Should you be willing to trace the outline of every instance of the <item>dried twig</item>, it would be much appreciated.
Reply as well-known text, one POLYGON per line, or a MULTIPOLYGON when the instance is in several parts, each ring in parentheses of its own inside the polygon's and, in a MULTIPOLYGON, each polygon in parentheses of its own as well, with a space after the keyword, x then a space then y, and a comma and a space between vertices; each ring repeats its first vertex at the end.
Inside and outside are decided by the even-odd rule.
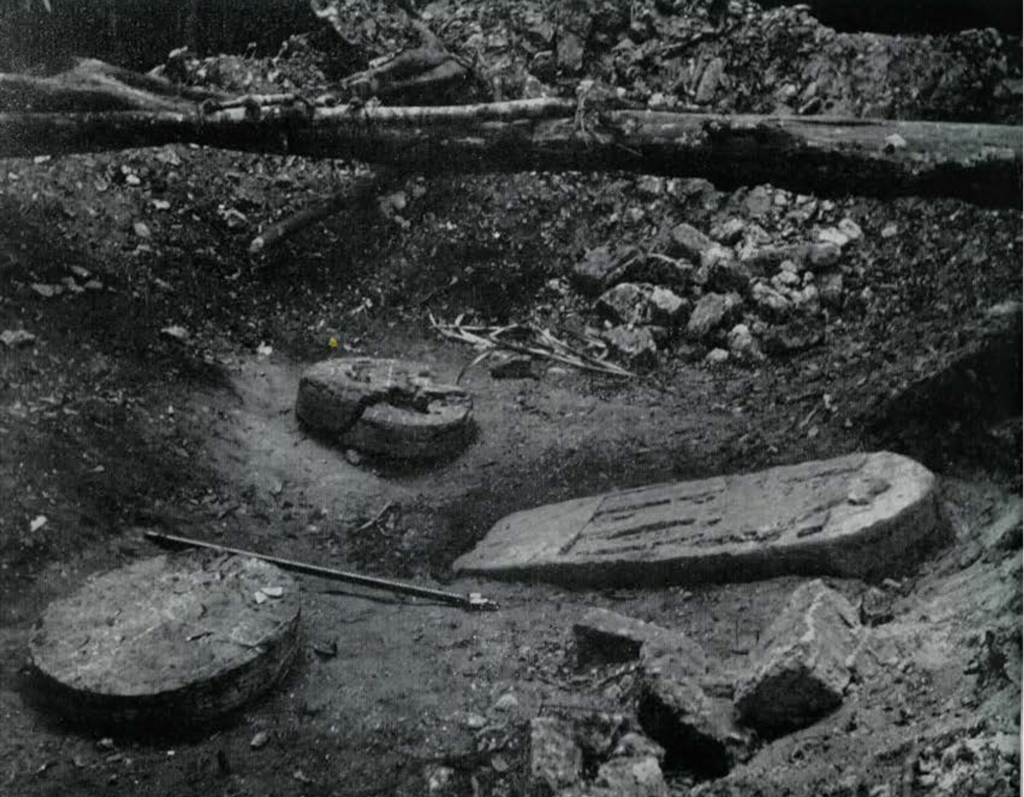
MULTIPOLYGON (((583 370, 619 377, 635 377, 633 373, 607 360, 579 351, 553 335, 549 330, 539 328, 531 324, 515 324, 499 327, 461 325, 462 315, 452 324, 439 323, 431 314, 431 325, 444 337, 472 345, 485 355, 496 349, 503 349, 557 362, 583 370), (510 335, 516 335, 521 340, 509 340, 510 335)), ((596 340, 584 339, 588 346, 605 350, 605 346, 596 340)), ((485 357, 481 355, 463 369, 463 373, 485 357)))

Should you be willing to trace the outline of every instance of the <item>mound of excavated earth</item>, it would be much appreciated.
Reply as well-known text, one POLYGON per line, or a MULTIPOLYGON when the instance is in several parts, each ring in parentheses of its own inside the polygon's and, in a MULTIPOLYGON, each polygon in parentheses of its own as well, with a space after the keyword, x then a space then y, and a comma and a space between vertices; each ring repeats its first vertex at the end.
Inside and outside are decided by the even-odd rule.
POLYGON ((935 476, 919 463, 897 454, 882 452, 852 455, 745 474, 653 486, 579 499, 517 513, 500 520, 475 549, 459 558, 453 567, 461 574, 593 584, 644 584, 753 580, 785 574, 836 575, 876 579, 906 571, 919 558, 921 551, 943 538, 946 528, 938 515, 935 476))
POLYGON ((123 730, 136 727, 164 731, 203 725, 240 707, 269 688, 284 674, 298 651, 300 627, 299 589, 293 578, 269 563, 245 557, 191 553, 150 558, 96 577, 72 595, 49 605, 30 641, 31 669, 35 678, 36 700, 74 722, 123 730))
POLYGON ((436 383, 428 366, 396 360, 362 357, 332 359, 312 365, 301 377, 296 406, 298 418, 308 426, 334 435, 341 444, 370 453, 406 459, 426 459, 447 458, 461 451, 472 437, 472 399, 460 387, 436 383))

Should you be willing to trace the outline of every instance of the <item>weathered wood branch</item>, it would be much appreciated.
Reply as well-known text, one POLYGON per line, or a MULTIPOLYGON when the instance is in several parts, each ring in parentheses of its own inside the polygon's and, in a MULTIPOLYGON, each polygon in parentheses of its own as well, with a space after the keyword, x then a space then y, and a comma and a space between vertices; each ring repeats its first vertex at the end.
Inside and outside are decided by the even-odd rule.
POLYGON ((94 112, 130 110, 190 112, 196 102, 210 99, 225 99, 228 95, 222 92, 180 85, 155 75, 141 74, 93 59, 78 59, 70 70, 48 77, 38 77, 20 74, 0 74, 0 108, 29 112, 94 112))
POLYGON ((371 201, 375 195, 385 192, 398 176, 393 170, 381 169, 358 180, 355 185, 336 192, 265 228, 250 244, 250 253, 257 254, 319 221, 342 212, 354 212, 371 201))
POLYGON ((580 115, 574 101, 546 99, 502 103, 441 107, 313 108, 302 104, 230 108, 205 115, 200 113, 0 114, 0 157, 58 154, 189 142, 230 149, 349 159, 425 173, 507 171, 571 171, 616 170, 672 176, 705 177, 724 187, 764 183, 819 195, 954 196, 987 204, 1020 206, 1022 145, 1019 126, 803 117, 730 116, 626 110, 593 111, 580 115))

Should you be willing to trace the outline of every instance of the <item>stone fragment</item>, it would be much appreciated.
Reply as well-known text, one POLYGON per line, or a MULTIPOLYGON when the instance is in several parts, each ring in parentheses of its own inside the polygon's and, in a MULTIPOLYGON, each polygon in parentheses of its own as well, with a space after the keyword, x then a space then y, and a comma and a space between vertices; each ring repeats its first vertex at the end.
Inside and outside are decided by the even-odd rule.
POLYGON ((578 784, 583 772, 583 759, 582 750, 576 742, 571 722, 560 717, 543 716, 531 719, 529 737, 529 758, 525 793, 529 797, 559 797, 567 790, 578 784))
POLYGON ((705 363, 711 366, 720 365, 728 361, 730 355, 726 349, 717 347, 710 350, 704 358, 705 363))
POLYGON ((844 282, 842 273, 838 271, 828 271, 818 276, 818 285, 819 297, 822 305, 827 308, 838 309, 842 307, 844 296, 844 282))
POLYGON ((838 262, 841 256, 841 248, 833 242, 818 242, 810 246, 808 250, 806 262, 809 268, 816 271, 821 270, 834 265, 838 262))
POLYGON ((893 593, 872 586, 862 595, 859 611, 860 622, 865 626, 872 627, 884 624, 892 621, 895 615, 894 608, 894 601, 895 597, 893 593))
POLYGON ((848 236, 836 227, 828 227, 819 230, 817 237, 818 242, 825 243, 830 243, 835 245, 841 249, 849 243, 850 239, 848 236))
POLYGON ((648 659, 673 655, 680 671, 694 675, 701 675, 707 671, 707 662, 703 649, 683 634, 602 608, 596 608, 591 610, 574 625, 577 663, 581 668, 597 663, 622 663, 639 660, 642 655, 648 659))
POLYGON ((747 228, 746 222, 742 218, 732 217, 723 223, 712 228, 711 233, 711 237, 728 246, 732 246, 738 243, 744 235, 744 233, 747 228))
POLYGON ((807 284, 800 290, 794 290, 791 295, 791 299, 794 309, 812 317, 820 312, 821 306, 818 288, 813 284, 807 284))
POLYGON ((600 765, 593 783, 587 789, 587 797, 669 797, 670 793, 657 758, 649 755, 629 757, 616 757, 600 765))
POLYGON ((751 297, 763 316, 770 320, 784 319, 793 309, 792 302, 776 289, 762 282, 757 282, 753 287, 751 297))
POLYGON ((763 360, 764 356, 751 332, 750 328, 745 324, 736 324, 728 334, 727 341, 731 354, 741 361, 758 361, 763 360))
POLYGON ((735 292, 748 293, 752 276, 752 272, 746 264, 735 259, 730 251, 717 245, 706 253, 702 261, 702 269, 706 269, 706 284, 711 291, 723 293, 735 292), (706 256, 712 253, 716 254, 715 260, 706 256), (720 252, 723 257, 716 257, 720 252))
POLYGON ((644 283, 621 283, 604 292, 597 301, 597 309, 604 315, 616 323, 623 324, 642 323, 649 320, 648 300, 654 286, 644 283))
POLYGON ((860 643, 861 628, 854 610, 845 597, 828 587, 819 579, 797 588, 780 614, 763 635, 751 655, 752 668, 736 685, 736 706, 744 723, 768 736, 773 736, 810 725, 839 705, 852 676, 848 663, 860 643))
POLYGON ((650 320, 654 323, 670 327, 679 326, 687 318, 689 310, 689 302, 668 289, 654 285, 648 298, 650 320))
POLYGON ((8 329, 0 333, 0 340, 6 347, 11 349, 18 348, 32 344, 36 339, 35 335, 23 329, 12 330, 8 329))
POLYGON ((737 293, 707 293, 698 301, 691 314, 687 327, 687 333, 690 338, 697 340, 703 339, 725 322, 729 320, 731 316, 737 312, 742 305, 742 298, 737 293))
POLYGON ((602 332, 601 337, 618 355, 632 366, 647 368, 655 367, 658 363, 657 354, 657 345, 652 332, 648 327, 639 327, 617 326, 602 332))
POLYGON ((558 68, 564 72, 571 74, 576 74, 582 69, 584 54, 583 45, 579 37, 574 33, 566 31, 560 36, 556 46, 556 60, 558 68))
POLYGON ((696 104, 706 104, 713 101, 724 78, 724 60, 717 57, 710 61, 705 68, 698 85, 695 97, 696 104))
POLYGON ((713 240, 690 224, 684 222, 675 226, 671 232, 671 253, 678 255, 683 255, 695 261, 700 261, 701 255, 716 244, 713 240))
POLYGON ((772 195, 768 187, 764 186, 755 186, 747 195, 744 202, 748 215, 752 218, 758 218, 765 215, 772 208, 772 195))
POLYGON ((762 276, 771 274, 778 270, 783 262, 790 260, 800 266, 804 265, 809 256, 811 245, 807 244, 793 244, 780 246, 745 246, 741 248, 740 259, 751 271, 754 276, 762 276))
POLYGON ((844 234, 850 242, 860 240, 863 236, 862 228, 856 222, 849 218, 844 218, 837 225, 840 232, 844 234))
POLYGON ((741 731, 732 719, 732 705, 729 700, 709 697, 694 679, 645 669, 637 709, 637 717, 646 734, 664 747, 666 752, 666 765, 672 768, 684 768, 704 777, 718 777, 726 774, 736 761, 744 757, 750 742, 750 736, 741 731))
POLYGON ((576 264, 573 272, 574 280, 579 290, 588 295, 596 295, 612 286, 618 279, 622 272, 617 260, 608 246, 600 246, 586 252, 582 261, 576 264))
POLYGON ((513 710, 519 706, 519 701, 511 691, 500 696, 493 706, 495 711, 506 712, 513 710))
POLYGON ((824 332, 820 323, 813 322, 809 319, 798 319, 783 325, 770 327, 762 338, 762 347, 767 354, 788 354, 806 350, 822 343, 824 339, 824 332))

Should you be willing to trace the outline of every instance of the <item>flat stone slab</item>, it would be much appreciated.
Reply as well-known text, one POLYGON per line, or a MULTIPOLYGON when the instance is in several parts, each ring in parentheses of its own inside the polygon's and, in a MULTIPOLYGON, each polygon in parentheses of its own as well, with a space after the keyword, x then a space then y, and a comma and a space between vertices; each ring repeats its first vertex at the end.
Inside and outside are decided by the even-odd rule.
POLYGON ((428 459, 445 458, 461 451, 470 441, 472 434, 472 399, 461 388, 436 382, 429 366, 400 360, 357 357, 326 360, 311 366, 300 378, 295 414, 308 426, 334 435, 341 444, 370 453, 406 459, 428 459))
POLYGON ((269 563, 246 557, 194 552, 150 558, 93 578, 72 595, 49 605, 30 638, 30 659, 39 703, 76 722, 125 730, 139 725, 151 730, 169 730, 202 725, 236 709, 268 689, 283 675, 299 650, 300 610, 298 586, 292 577, 269 563))
POLYGON ((651 585, 763 579, 785 574, 830 575, 878 579, 905 571, 945 532, 937 507, 935 476, 919 463, 897 454, 880 452, 850 455, 746 474, 658 485, 573 500, 513 514, 498 522, 476 547, 455 561, 455 571, 464 575, 549 580, 562 583, 651 585))

